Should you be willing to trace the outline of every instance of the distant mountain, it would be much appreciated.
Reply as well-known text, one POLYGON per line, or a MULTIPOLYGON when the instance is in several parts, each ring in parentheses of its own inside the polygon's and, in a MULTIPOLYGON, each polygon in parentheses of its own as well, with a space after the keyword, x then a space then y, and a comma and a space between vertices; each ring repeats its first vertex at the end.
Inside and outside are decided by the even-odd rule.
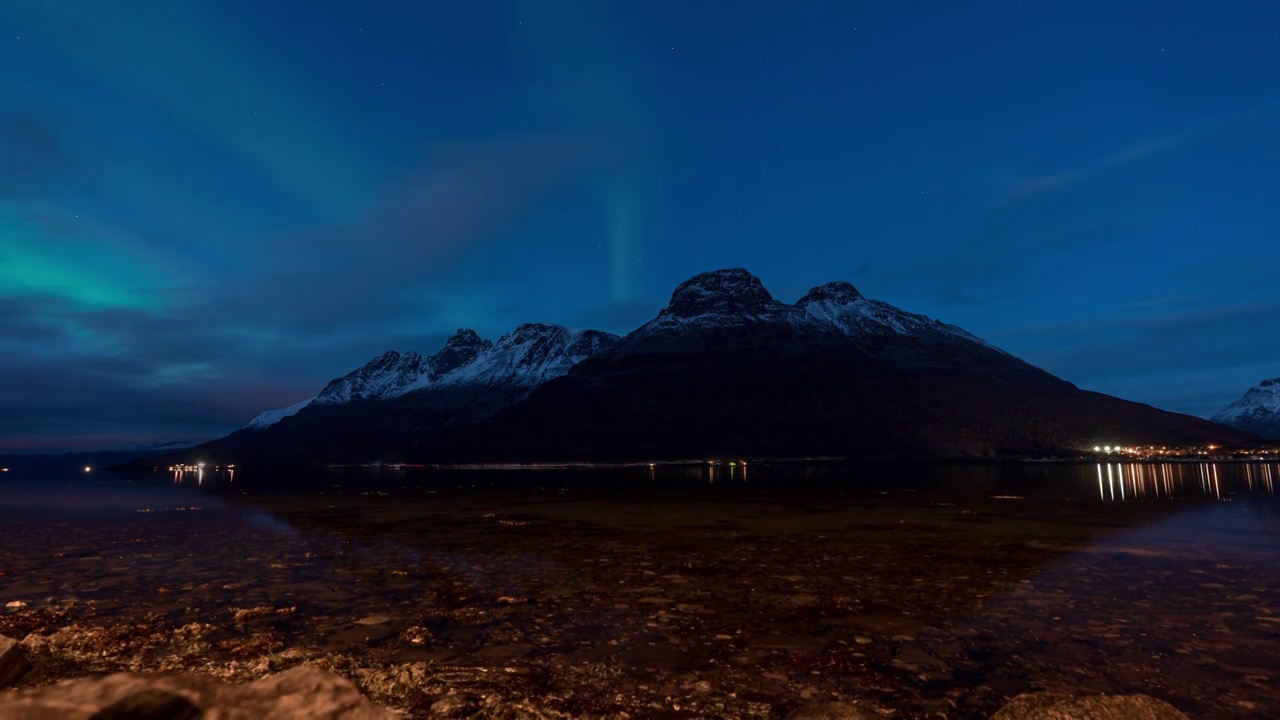
POLYGON ((463 329, 432 357, 391 352, 328 384, 313 400, 262 415, 248 428, 193 451, 211 461, 275 460, 476 462, 487 461, 641 460, 718 457, 992 457, 1008 454, 1073 451, 1098 445, 1165 444, 1250 445, 1257 438, 1221 425, 1080 389, 1005 352, 960 328, 865 297, 848 282, 818 285, 792 305, 775 300, 756 277, 739 268, 700 274, 676 287, 665 310, 625 337, 540 324, 522 325, 492 344, 463 329))
POLYGON ((0 454, 0 467, 7 468, 5 479, 21 478, 34 472, 46 474, 40 476, 46 478, 49 471, 64 472, 82 472, 85 467, 92 469, 133 462, 141 466, 149 466, 151 459, 170 456, 179 451, 184 451, 196 445, 196 441, 169 441, 165 442, 128 443, 103 449, 82 451, 0 454))
POLYGON ((1258 386, 1252 388, 1240 399, 1211 418, 1215 422, 1268 438, 1280 439, 1280 378, 1262 381, 1258 386))

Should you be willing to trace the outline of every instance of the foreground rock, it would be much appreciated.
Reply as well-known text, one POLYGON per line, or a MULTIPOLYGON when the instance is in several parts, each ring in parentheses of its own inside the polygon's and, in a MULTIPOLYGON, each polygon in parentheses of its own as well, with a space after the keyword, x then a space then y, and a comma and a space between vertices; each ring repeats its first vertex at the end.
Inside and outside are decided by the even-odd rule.
POLYGON ((1146 695, 1100 696, 1075 697, 1054 693, 1031 693, 1016 697, 992 717, 992 720, 1187 720, 1187 716, 1169 704, 1146 695))
POLYGON ((389 720, 397 715, 369 702, 351 682, 333 673, 311 666, 301 666, 245 685, 229 685, 207 677, 187 674, 165 674, 149 675, 122 673, 66 681, 55 685, 0 696, 0 720, 41 720, 55 717, 70 720, 116 720, 148 718, 204 718, 208 720, 268 720, 292 718, 310 718, 322 720, 389 720))
POLYGON ((30 666, 18 641, 0 634, 0 688, 6 687, 18 681, 30 670, 30 666))

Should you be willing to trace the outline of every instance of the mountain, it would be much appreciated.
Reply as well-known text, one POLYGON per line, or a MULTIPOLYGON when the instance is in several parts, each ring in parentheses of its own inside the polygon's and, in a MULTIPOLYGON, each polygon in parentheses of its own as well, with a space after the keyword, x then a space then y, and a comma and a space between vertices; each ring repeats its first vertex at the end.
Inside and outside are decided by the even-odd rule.
POLYGON ((680 285, 656 318, 489 419, 420 441, 417 455, 428 460, 633 460, 712 457, 840 456, 978 457, 1067 450, 1111 444, 1251 444, 1254 438, 1213 423, 1082 390, 999 349, 960 328, 868 298, 844 281, 817 286, 793 305, 775 300, 755 276, 740 268, 701 274, 680 285))
POLYGON ((1240 399, 1212 417, 1212 421, 1268 438, 1280 439, 1280 378, 1262 381, 1258 386, 1251 389, 1240 399))
POLYGON ((329 382, 315 397, 285 408, 263 412, 242 429, 222 439, 195 448, 184 456, 215 459, 246 456, 282 460, 306 459, 332 461, 381 459, 397 460, 422 437, 459 423, 475 423, 520 400, 542 383, 566 373, 573 365, 617 342, 618 336, 595 330, 572 330, 552 324, 523 324, 493 343, 469 329, 458 330, 436 354, 426 357, 414 352, 388 351, 350 373, 329 382))
POLYGON ((776 300, 756 277, 739 268, 699 274, 678 286, 658 316, 624 337, 545 324, 522 325, 493 343, 461 329, 435 355, 389 352, 326 385, 312 400, 261 415, 249 427, 185 455, 213 461, 369 461, 480 462, 604 460, 619 461, 721 457, 983 457, 1078 450, 1099 445, 1170 444, 1253 445, 1257 438, 1235 429, 1081 389, 1023 361, 960 328, 865 297, 847 281, 816 286, 792 305, 776 300))

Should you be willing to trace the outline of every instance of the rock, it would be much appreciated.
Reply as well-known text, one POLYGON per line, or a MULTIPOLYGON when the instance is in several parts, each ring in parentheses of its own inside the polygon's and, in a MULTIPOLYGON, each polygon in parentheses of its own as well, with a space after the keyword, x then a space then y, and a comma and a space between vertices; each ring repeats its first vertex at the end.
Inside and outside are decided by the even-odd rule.
POLYGON ((805 704, 799 707, 787 716, 788 720, 880 720, 878 716, 874 714, 847 703, 846 702, 821 702, 805 704))
POLYGON ((18 681, 30 670, 30 666, 18 641, 0 634, 0 688, 6 687, 18 681))
POLYGON ((205 676, 190 674, 144 674, 122 673, 69 680, 55 685, 9 693, 0 712, 0 720, 38 720, 54 717, 69 720, 144 720, 151 718, 217 718, 221 720, 280 720, 301 717, 325 720, 392 720, 396 715, 369 702, 353 683, 331 672, 312 666, 303 665, 249 684, 230 685, 205 676))
POLYGON ((1076 697, 1054 693, 1030 693, 1015 697, 993 716, 991 720, 1187 720, 1187 716, 1169 704, 1146 695, 1105 695, 1076 697))
POLYGON ((89 720, 199 720, 203 714, 198 707, 183 695, 158 689, 146 689, 133 694, 113 703, 92 715, 89 720))

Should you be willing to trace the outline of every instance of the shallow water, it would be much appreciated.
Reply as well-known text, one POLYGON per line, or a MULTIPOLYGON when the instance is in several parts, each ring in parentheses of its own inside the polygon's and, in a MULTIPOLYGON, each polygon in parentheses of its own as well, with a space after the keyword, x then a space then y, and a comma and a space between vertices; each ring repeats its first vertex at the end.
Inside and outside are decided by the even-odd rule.
POLYGON ((751 465, 559 471, 320 471, 287 477, 246 472, 135 476, 46 471, 0 478, 0 634, 38 634, 35 684, 87 671, 187 668, 241 680, 306 660, 337 668, 379 699, 422 715, 446 691, 478 705, 488 696, 568 715, 779 717, 801 702, 841 697, 897 717, 986 717, 1009 696, 1025 691, 1144 692, 1169 701, 1193 717, 1256 717, 1280 714, 1280 505, 1273 492, 1280 468, 1264 464, 920 466, 751 465))

